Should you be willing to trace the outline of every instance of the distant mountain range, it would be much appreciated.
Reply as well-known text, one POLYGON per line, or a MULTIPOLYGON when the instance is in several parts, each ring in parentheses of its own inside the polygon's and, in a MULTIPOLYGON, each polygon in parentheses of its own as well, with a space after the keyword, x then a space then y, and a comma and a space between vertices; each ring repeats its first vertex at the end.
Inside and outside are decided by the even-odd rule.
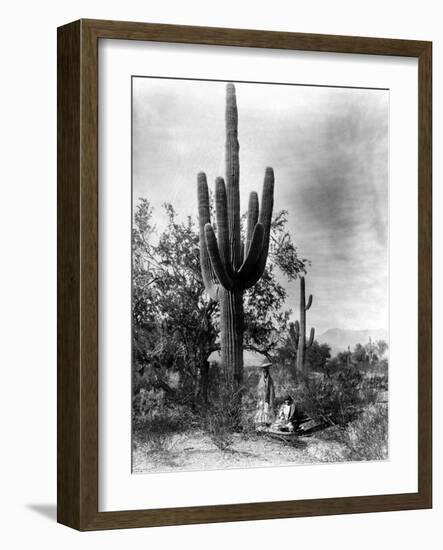
POLYGON ((385 329, 378 329, 372 330, 368 329, 364 330, 348 330, 335 328, 328 330, 316 338, 320 344, 327 343, 331 348, 331 354, 332 356, 339 352, 346 350, 350 346, 352 351, 357 343, 364 345, 367 344, 370 337, 373 341, 384 340, 389 343, 388 338, 388 331, 385 329))

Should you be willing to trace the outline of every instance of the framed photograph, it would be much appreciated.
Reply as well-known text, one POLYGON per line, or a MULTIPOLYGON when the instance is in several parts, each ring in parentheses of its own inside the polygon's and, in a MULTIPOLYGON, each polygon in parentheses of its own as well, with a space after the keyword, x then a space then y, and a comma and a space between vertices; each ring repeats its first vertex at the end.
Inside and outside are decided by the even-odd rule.
POLYGON ((432 47, 431 42, 89 20, 80 20, 58 28, 58 522, 80 530, 123 528, 428 508, 432 507, 431 330, 432 319, 431 234, 432 47))

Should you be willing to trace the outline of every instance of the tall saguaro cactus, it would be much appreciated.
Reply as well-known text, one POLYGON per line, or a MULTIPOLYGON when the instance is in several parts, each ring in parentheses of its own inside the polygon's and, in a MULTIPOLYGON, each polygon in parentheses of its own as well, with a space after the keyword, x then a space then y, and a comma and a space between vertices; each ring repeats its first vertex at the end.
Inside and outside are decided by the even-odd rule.
POLYGON ((216 233, 211 223, 209 197, 206 174, 202 172, 198 174, 198 198, 201 272, 206 290, 212 299, 219 301, 220 306, 221 358, 226 380, 236 390, 240 385, 243 374, 243 325, 244 321, 243 302, 243 293, 260 279, 264 271, 268 254, 273 202, 274 176, 273 168, 266 168, 263 189, 261 206, 256 192, 250 193, 245 241, 242 243, 240 221, 238 117, 235 88, 232 83, 228 83, 226 90, 226 147, 225 151, 226 183, 220 176, 215 181, 216 233))
POLYGON ((298 333, 297 367, 297 372, 302 372, 304 369, 306 350, 310 348, 314 340, 315 329, 311 327, 309 339, 306 338, 306 311, 310 309, 313 299, 312 295, 309 295, 308 301, 306 304, 305 293, 305 278, 300 276, 300 322, 295 324, 295 329, 298 333))

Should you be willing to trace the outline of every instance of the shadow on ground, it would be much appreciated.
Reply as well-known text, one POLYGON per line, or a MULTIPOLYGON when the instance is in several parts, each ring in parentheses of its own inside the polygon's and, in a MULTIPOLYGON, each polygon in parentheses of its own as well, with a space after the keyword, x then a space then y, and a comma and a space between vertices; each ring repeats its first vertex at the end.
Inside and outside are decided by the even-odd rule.
POLYGON ((44 517, 52 521, 56 521, 57 515, 57 508, 55 504, 26 504, 25 507, 30 510, 35 512, 44 517))

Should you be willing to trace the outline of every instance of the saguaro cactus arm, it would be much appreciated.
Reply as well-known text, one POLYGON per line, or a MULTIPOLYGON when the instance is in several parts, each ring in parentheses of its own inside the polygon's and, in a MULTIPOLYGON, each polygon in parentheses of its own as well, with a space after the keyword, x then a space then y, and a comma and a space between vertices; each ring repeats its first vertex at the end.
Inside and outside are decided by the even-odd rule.
POLYGON ((310 331, 310 335, 309 339, 306 344, 306 349, 308 349, 312 346, 314 339, 315 333, 315 329, 313 328, 312 327, 310 331))
POLYGON ((210 222, 210 216, 209 195, 206 174, 202 172, 198 174, 197 182, 198 196, 199 222, 200 258, 202 277, 205 288, 208 294, 212 299, 217 300, 218 296, 219 285, 212 267, 211 262, 206 244, 205 233, 205 225, 210 222))
POLYGON ((305 307, 306 312, 308 310, 309 310, 312 304, 313 298, 312 293, 310 296, 309 294, 308 302, 305 307))
POLYGON ((297 342, 300 335, 300 324, 298 320, 296 320, 294 324, 294 328, 297 338, 297 342))
POLYGON ((247 225, 246 233, 245 250, 245 255, 248 254, 252 238, 253 231, 258 220, 259 210, 259 202, 257 193, 255 191, 251 191, 249 198, 248 208, 247 225))
POLYGON ((228 213, 228 218, 230 241, 230 252, 232 267, 234 271, 240 266, 241 242, 240 235, 240 210, 239 177, 240 173, 239 160, 238 121, 238 114, 235 90, 233 83, 228 83, 226 90, 226 110, 225 114, 226 134, 225 156, 226 170, 226 182, 228 213))
POLYGON ((205 232, 205 241, 213 271, 219 282, 225 289, 232 290, 233 286, 233 280, 230 278, 224 265, 220 254, 215 233, 210 223, 207 223, 204 228, 205 232))
POLYGON ((245 260, 244 261, 238 272, 238 275, 240 279, 244 277, 246 278, 256 267, 256 265, 261 253, 263 245, 264 234, 264 230, 263 226, 259 223, 257 223, 254 228, 250 246, 245 260))
POLYGON ((230 259, 229 234, 228 218, 227 197, 225 183, 222 177, 217 177, 215 184, 215 199, 217 228, 217 240, 222 261, 228 275, 232 278, 233 274, 230 259))
POLYGON ((290 339, 291 337, 293 347, 297 350, 299 342, 300 331, 299 322, 295 320, 295 323, 291 323, 290 326, 289 331, 290 339))
POLYGON ((261 250, 256 262, 251 267, 248 271, 242 269, 242 287, 245 289, 252 287, 262 276, 265 268, 268 255, 273 205, 274 181, 274 173, 272 168, 268 167, 265 172, 265 176, 262 195, 262 199, 258 223, 263 226, 263 240, 261 250))

